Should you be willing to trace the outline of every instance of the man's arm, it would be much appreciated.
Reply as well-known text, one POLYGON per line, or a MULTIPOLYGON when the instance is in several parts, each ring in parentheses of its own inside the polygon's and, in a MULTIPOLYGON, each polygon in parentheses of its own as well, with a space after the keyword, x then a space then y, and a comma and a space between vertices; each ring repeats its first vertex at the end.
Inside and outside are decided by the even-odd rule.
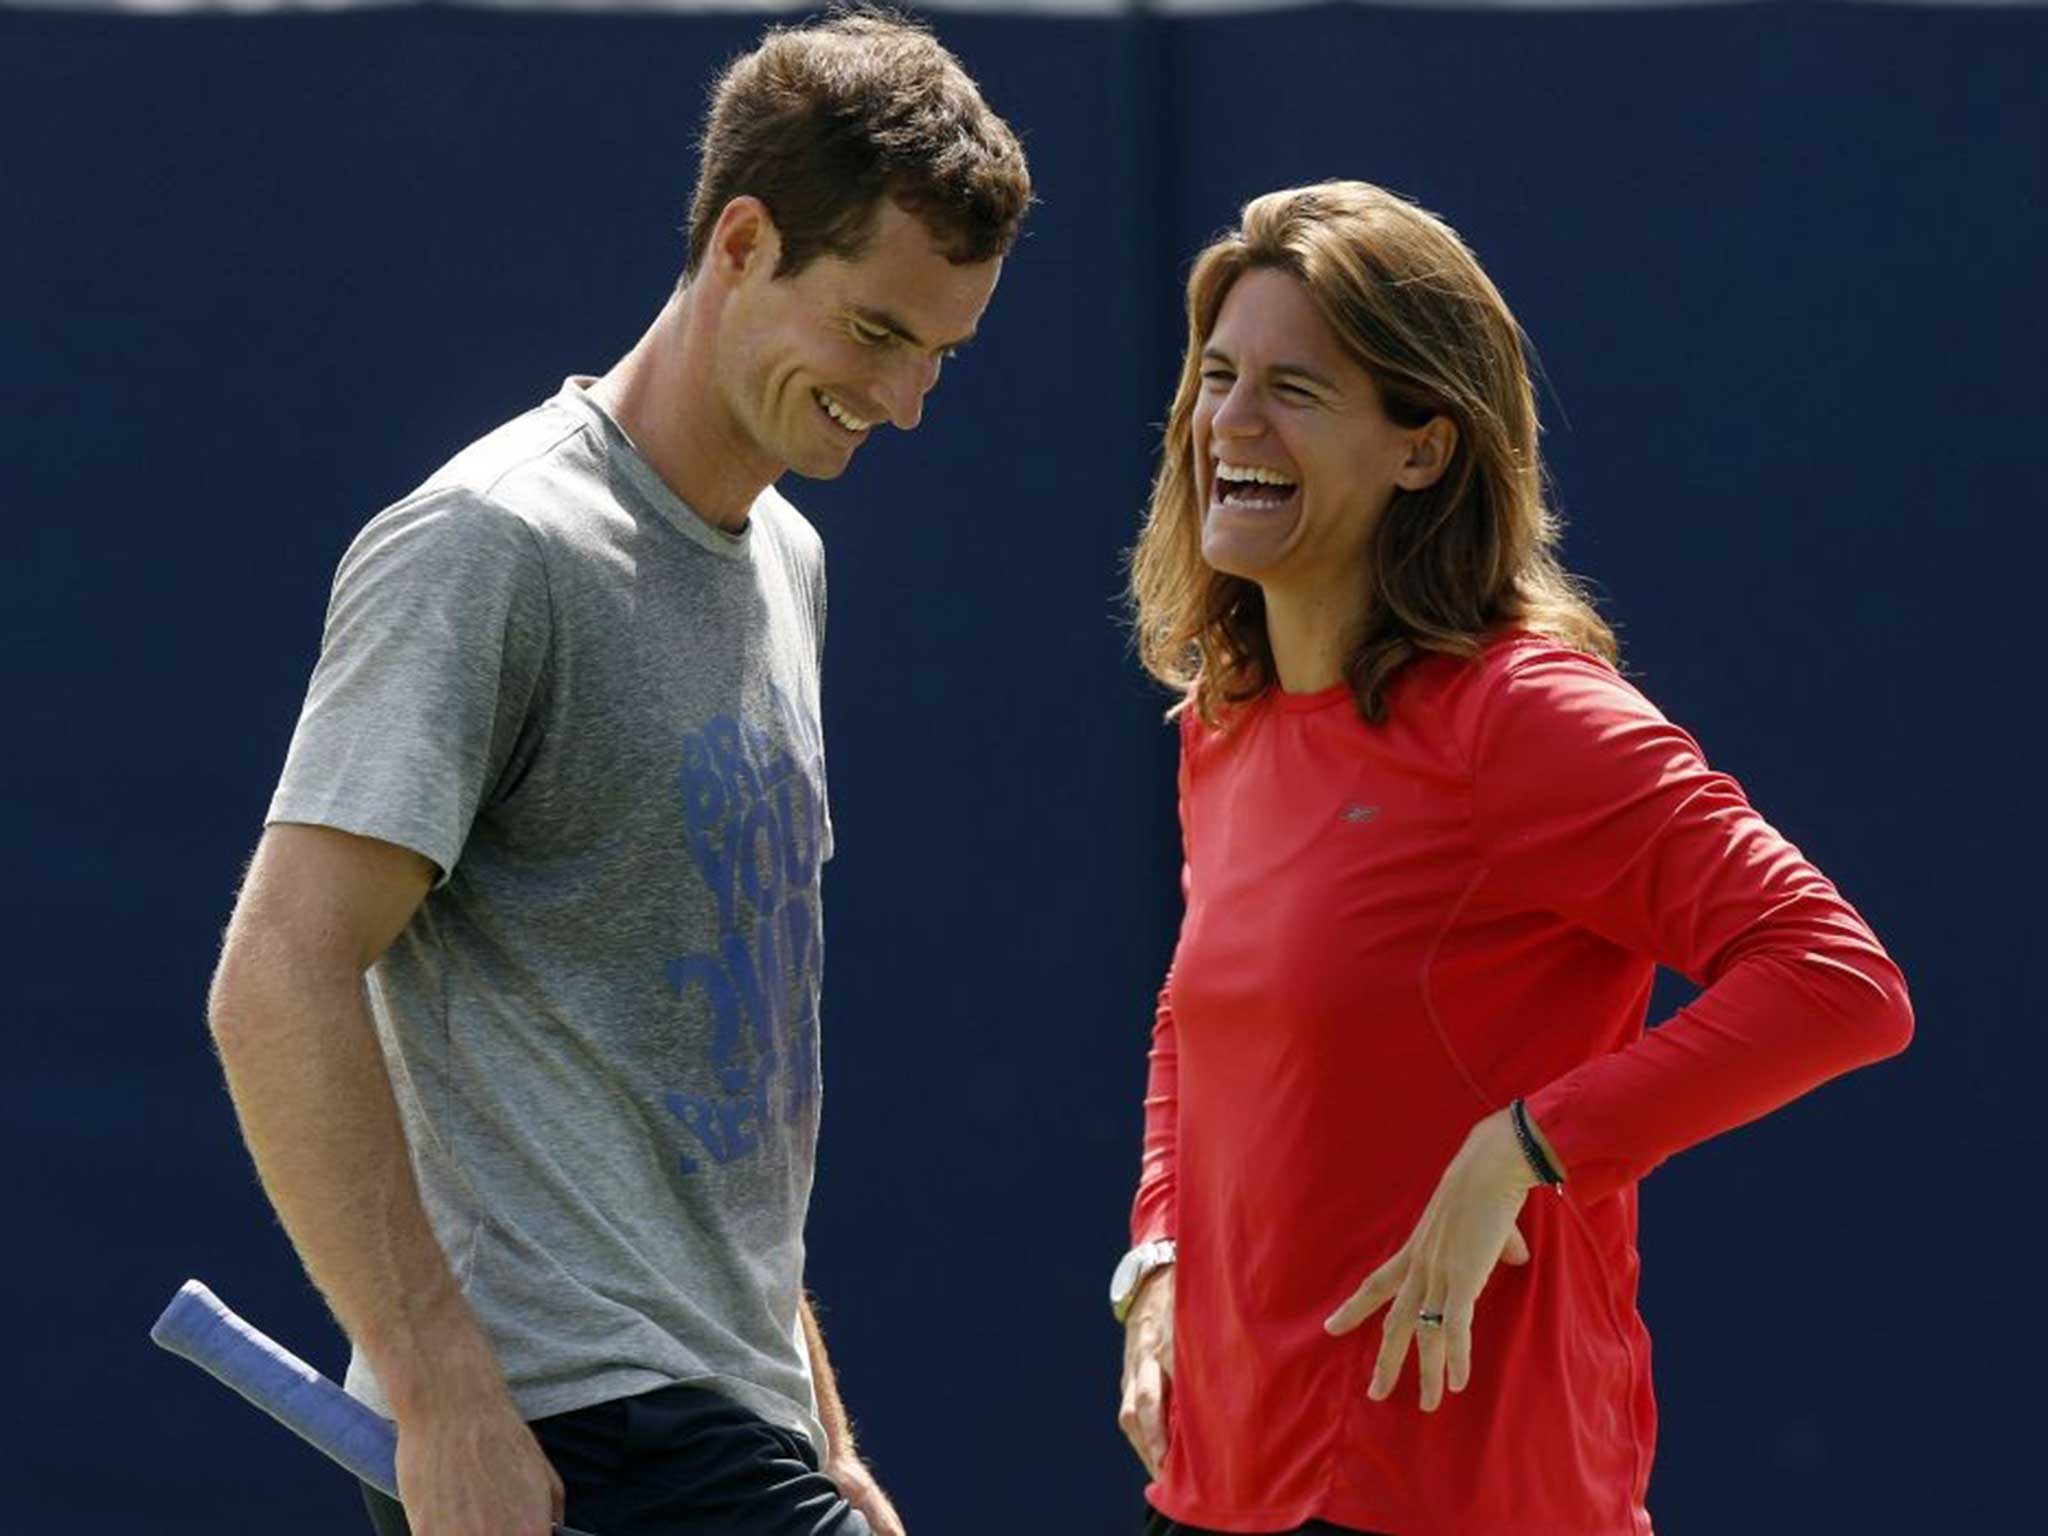
POLYGON ((399 1425, 398 1476, 414 1536, 543 1536, 562 1513, 562 1487, 512 1403, 495 1357, 453 1279, 424 1212, 381 1050, 363 1000, 362 974, 408 924, 435 878, 433 863, 406 848, 321 827, 277 824, 265 832, 238 900, 209 997, 209 1021, 244 1135, 263 1185, 310 1274, 391 1400, 399 1425))
POLYGON ((801 1298, 800 1311, 820 1414, 829 1441, 824 1470, 847 1500, 866 1517, 876 1536, 905 1536, 902 1520, 855 1448, 850 1420, 844 1407, 809 1296, 801 1298))

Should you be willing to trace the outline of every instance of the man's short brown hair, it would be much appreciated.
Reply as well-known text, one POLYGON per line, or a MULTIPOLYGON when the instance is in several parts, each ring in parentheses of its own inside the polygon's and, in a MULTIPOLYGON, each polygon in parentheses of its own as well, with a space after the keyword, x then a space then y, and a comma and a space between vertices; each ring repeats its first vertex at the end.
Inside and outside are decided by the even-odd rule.
POLYGON ((983 262, 1008 252, 1032 197, 1022 146, 1006 123, 989 108, 957 59, 924 28, 897 14, 862 6, 801 27, 771 29, 758 48, 732 62, 716 82, 700 147, 700 169, 690 217, 687 277, 695 274, 722 210, 736 197, 751 195, 765 203, 782 240, 776 277, 793 275, 821 255, 857 258, 869 238, 883 196, 920 219, 956 264, 983 262))

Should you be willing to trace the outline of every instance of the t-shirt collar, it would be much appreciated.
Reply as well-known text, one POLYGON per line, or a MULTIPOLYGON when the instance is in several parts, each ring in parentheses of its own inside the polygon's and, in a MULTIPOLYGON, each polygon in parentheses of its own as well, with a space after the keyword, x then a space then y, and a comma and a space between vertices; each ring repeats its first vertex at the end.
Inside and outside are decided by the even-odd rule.
POLYGON ((589 391, 597 381, 593 376, 575 375, 566 378, 553 400, 588 423, 604 447, 605 457, 649 509, 706 551, 727 559, 745 559, 749 553, 756 519, 751 510, 746 525, 736 532, 728 532, 703 519, 667 485, 620 425, 589 391))

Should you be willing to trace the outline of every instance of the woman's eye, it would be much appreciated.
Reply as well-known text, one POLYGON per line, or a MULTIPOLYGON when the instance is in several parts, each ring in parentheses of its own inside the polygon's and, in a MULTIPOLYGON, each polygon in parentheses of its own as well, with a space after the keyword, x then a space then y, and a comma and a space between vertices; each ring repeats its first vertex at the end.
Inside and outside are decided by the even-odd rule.
POLYGON ((1226 385, 1231 382, 1233 376, 1229 370, 1218 368, 1204 369, 1200 376, 1203 383, 1226 385))

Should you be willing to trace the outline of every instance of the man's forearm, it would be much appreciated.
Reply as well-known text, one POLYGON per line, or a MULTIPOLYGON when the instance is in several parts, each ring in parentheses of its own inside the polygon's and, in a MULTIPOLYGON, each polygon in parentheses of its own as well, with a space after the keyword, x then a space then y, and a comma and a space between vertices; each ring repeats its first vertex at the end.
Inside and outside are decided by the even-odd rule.
POLYGON ((455 1282, 426 1219, 382 1054, 362 999, 360 974, 346 961, 316 958, 283 936, 238 941, 232 934, 210 997, 209 1018, 244 1136, 265 1189, 312 1278, 369 1363, 402 1419, 443 1397, 503 1390, 502 1376, 455 1282))

